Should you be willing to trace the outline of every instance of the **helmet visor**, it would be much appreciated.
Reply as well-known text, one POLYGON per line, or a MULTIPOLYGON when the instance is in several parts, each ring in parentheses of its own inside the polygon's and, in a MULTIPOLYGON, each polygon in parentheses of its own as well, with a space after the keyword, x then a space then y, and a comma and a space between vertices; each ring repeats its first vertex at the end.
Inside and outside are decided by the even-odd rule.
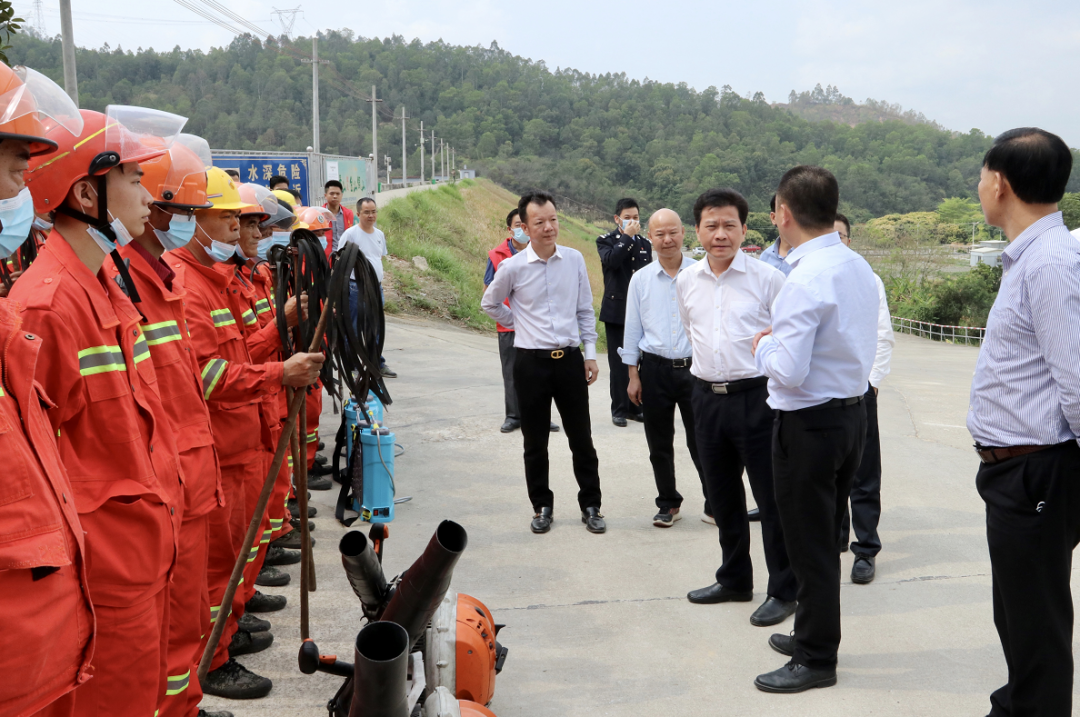
POLYGON ((177 138, 177 143, 183 146, 198 156, 203 165, 204 169, 212 165, 212 159, 210 147, 207 141, 202 137, 187 133, 180 133, 177 138))
POLYGON ((83 118, 74 102, 57 84, 37 71, 19 65, 12 70, 22 83, 0 96, 0 134, 12 137, 18 137, 39 145, 32 150, 33 154, 45 153, 55 148, 56 142, 46 137, 54 128, 61 127, 76 138, 83 129, 83 118))
POLYGON ((172 146, 187 120, 185 117, 162 111, 143 107, 120 105, 109 105, 106 111, 105 144, 107 153, 117 154, 116 164, 135 162, 143 162, 162 155, 172 146))

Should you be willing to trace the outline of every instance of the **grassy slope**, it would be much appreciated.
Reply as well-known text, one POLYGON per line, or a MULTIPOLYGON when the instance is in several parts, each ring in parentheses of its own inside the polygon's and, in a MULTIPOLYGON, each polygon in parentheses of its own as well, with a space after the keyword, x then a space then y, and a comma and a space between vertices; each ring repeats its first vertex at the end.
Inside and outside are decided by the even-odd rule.
MULTIPOLYGON (((517 196, 484 179, 412 193, 379 208, 378 226, 385 233, 391 257, 387 268, 387 312, 422 313, 452 320, 470 328, 494 332, 494 322, 481 311, 480 302, 484 290, 483 279, 488 251, 506 238, 505 216, 516 204, 517 196), (411 261, 416 256, 424 256, 429 266, 427 271, 420 270, 411 261)), ((575 218, 560 214, 560 243, 581 251, 586 261, 597 312, 603 287, 600 262, 595 247, 595 237, 607 230, 575 218)), ((597 322, 603 346, 603 326, 597 322)))

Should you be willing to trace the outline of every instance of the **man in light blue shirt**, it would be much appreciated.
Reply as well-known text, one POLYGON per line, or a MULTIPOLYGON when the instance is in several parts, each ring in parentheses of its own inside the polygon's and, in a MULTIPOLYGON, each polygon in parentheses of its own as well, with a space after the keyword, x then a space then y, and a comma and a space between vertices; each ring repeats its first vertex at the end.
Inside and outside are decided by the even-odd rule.
POLYGON ((698 455, 691 399, 694 381, 690 372, 692 349, 679 315, 676 279, 682 269, 694 266, 696 262, 682 255, 684 229, 678 214, 669 209, 659 209, 649 220, 649 238, 658 260, 637 271, 630 281, 627 298, 624 331, 624 345, 618 352, 629 372, 628 394, 630 401, 641 408, 644 418, 644 429, 658 493, 656 504, 659 511, 652 521, 656 527, 670 527, 678 519, 683 498, 676 488, 674 461, 674 419, 676 405, 681 412, 688 448, 702 485, 706 513, 711 514, 698 455))
MULTIPOLYGON (((770 246, 763 250, 760 256, 760 260, 771 266, 780 270, 786 275, 790 274, 793 267, 785 259, 792 248, 783 243, 782 239, 778 236, 776 240, 770 246)), ((770 219, 775 226, 775 215, 776 211, 775 207, 776 195, 774 194, 770 201, 770 219)))
POLYGON ((772 305, 772 326, 756 334, 753 342, 757 369, 768 377, 769 406, 777 410, 773 432, 772 455, 775 496, 792 570, 799 581, 794 635, 774 634, 769 641, 774 650, 792 657, 787 665, 757 677, 754 684, 763 691, 787 693, 834 685, 841 632, 840 607, 840 563, 836 540, 866 439, 866 413, 863 401, 876 353, 879 297, 872 270, 864 259, 844 245, 834 227, 839 198, 838 182, 827 169, 801 165, 784 174, 776 194, 776 224, 785 243, 793 247, 786 260, 794 267, 772 305))

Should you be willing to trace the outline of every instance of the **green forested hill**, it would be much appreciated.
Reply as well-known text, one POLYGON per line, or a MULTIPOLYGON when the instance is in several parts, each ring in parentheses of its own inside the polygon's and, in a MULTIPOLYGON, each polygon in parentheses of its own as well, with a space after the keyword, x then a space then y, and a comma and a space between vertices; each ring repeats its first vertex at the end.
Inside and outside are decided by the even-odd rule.
MULTIPOLYGON (((885 214, 932 210, 945 197, 973 197, 982 156, 992 140, 978 130, 956 135, 929 124, 897 120, 866 122, 852 127, 832 121, 812 122, 769 104, 761 93, 746 99, 725 88, 696 91, 686 85, 632 80, 621 74, 596 76, 569 69, 557 69, 510 54, 493 43, 490 48, 361 38, 346 30, 322 35, 318 54, 332 63, 321 72, 322 151, 353 155, 371 152, 369 88, 374 84, 381 99, 378 154, 401 158, 401 106, 408 110, 410 164, 416 168, 420 122, 456 147, 459 167, 465 161, 512 190, 542 187, 586 205, 608 209, 619 195, 629 194, 643 199, 647 210, 668 204, 688 217, 693 198, 708 186, 734 186, 748 196, 755 210, 763 210, 782 173, 797 163, 824 164, 840 178, 844 207, 856 221, 885 214)), ((80 50, 77 55, 82 106, 100 110, 110 103, 142 104, 190 116, 187 130, 205 136, 215 148, 302 150, 310 144, 311 68, 300 60, 310 55, 311 38, 257 40, 242 36, 225 48, 202 51, 80 50)), ((11 62, 25 63, 59 80, 62 76, 60 42, 20 35, 12 38, 11 62)), ((1080 189, 1079 171, 1071 189, 1080 189)))

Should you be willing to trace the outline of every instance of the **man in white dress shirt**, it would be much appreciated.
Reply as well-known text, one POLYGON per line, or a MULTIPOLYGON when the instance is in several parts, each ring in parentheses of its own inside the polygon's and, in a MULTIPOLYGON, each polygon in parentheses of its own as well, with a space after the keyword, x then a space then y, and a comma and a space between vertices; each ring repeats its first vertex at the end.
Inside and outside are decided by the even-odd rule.
MULTIPOLYGON (((877 405, 879 386, 890 371, 891 354, 895 342, 885 288, 879 276, 874 273, 879 298, 876 353, 864 399, 867 417, 867 434, 861 462, 856 474, 850 496, 850 510, 844 513, 839 540, 840 552, 846 552, 849 548, 850 530, 853 525, 857 540, 850 547, 855 557, 851 573, 851 580, 857 584, 868 584, 874 579, 876 555, 882 550, 878 529, 881 510, 881 457, 877 405)), ((838 213, 834 226, 843 243, 851 247, 851 226, 846 216, 838 213)))
POLYGON ((582 521, 590 532, 602 533, 607 529, 600 511, 601 497, 597 455, 591 438, 588 387, 597 380, 599 372, 595 356, 597 336, 591 289, 583 256, 577 250, 557 244, 559 229, 555 200, 549 193, 537 192, 522 197, 517 208, 530 242, 526 249, 501 262, 481 302, 484 311, 502 325, 515 331, 514 383, 517 391, 523 439, 526 482, 535 513, 530 528, 535 533, 547 533, 553 519, 553 494, 549 487, 548 447, 552 399, 559 410, 573 457, 574 472, 579 486, 578 500, 582 521))
POLYGON ((756 626, 776 625, 794 613, 797 585, 790 565, 774 497, 771 446, 773 413, 767 404, 767 380, 755 365, 750 346, 755 334, 771 325, 771 307, 785 281, 783 273, 767 264, 747 257, 740 248, 745 238, 749 208, 745 198, 732 189, 712 189, 699 196, 694 207, 696 231, 707 256, 678 277, 679 311, 693 350, 692 372, 697 381, 692 396, 698 450, 722 550, 722 561, 711 586, 690 592, 687 597, 693 603, 747 602, 753 600, 753 568, 750 555, 750 532, 743 479, 744 468, 760 512, 763 545, 768 573, 767 598, 749 619, 756 626))
POLYGON ((756 366, 768 377, 769 405, 776 410, 772 447, 775 494, 792 567, 799 582, 794 636, 773 634, 768 642, 773 649, 792 658, 783 668, 756 677, 755 686, 766 692, 795 692, 834 685, 840 634, 840 557, 836 540, 867 435, 864 398, 875 355, 879 298, 872 271, 864 259, 844 245, 834 228, 840 192, 834 175, 820 167, 798 166, 784 174, 777 191, 777 226, 786 244, 793 248, 786 258, 793 268, 773 305, 772 326, 753 338, 756 366))
POLYGON ((683 498, 676 488, 674 457, 674 422, 676 406, 680 411, 686 435, 687 447, 699 477, 705 499, 705 513, 710 514, 707 489, 698 456, 692 402, 695 380, 690 371, 692 348, 679 316, 676 280, 681 272, 697 264, 683 255, 684 228, 678 214, 666 207, 653 213, 649 221, 649 239, 657 260, 638 270, 630 280, 627 293, 623 339, 625 345, 618 350, 622 361, 627 365, 629 377, 627 393, 630 401, 641 410, 657 491, 656 504, 659 510, 652 520, 655 527, 668 528, 679 519, 683 498))

